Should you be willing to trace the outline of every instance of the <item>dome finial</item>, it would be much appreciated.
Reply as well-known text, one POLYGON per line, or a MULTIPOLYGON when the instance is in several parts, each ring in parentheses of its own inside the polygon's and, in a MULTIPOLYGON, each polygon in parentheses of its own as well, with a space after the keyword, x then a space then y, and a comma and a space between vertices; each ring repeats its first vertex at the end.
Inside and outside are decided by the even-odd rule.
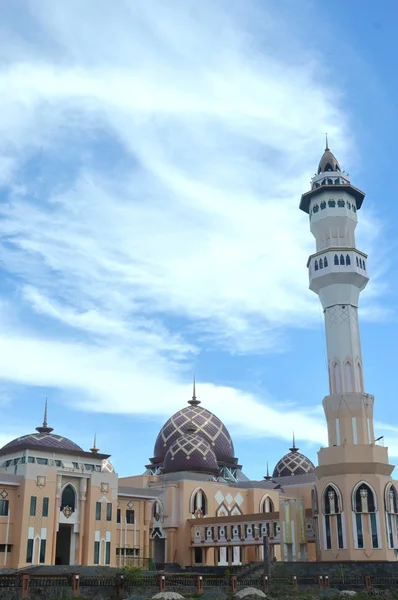
POLYGON ((269 464, 267 460, 267 465, 266 476, 263 478, 267 481, 271 480, 271 476, 269 474, 269 464))
POLYGON ((327 133, 325 134, 326 140, 326 144, 325 151, 326 151, 330 150, 328 144, 328 135, 327 133))
POLYGON ((36 432, 37 431, 40 433, 50 433, 54 430, 52 429, 54 428, 48 427, 47 420, 47 406, 48 406, 47 402, 47 398, 46 397, 45 404, 44 413, 43 422, 42 426, 36 428, 36 432))
POLYGON ((297 452, 298 450, 297 446, 296 448, 295 439, 295 435, 293 430, 293 432, 292 447, 288 449, 292 452, 297 452))
POLYGON ((96 432, 94 435, 94 440, 93 447, 89 450, 93 453, 95 453, 95 454, 99 452, 99 448, 97 448, 96 443, 96 432))
POLYGON ((196 383, 195 376, 194 374, 193 381, 193 392, 192 399, 188 401, 188 405, 189 404, 192 406, 196 406, 200 404, 200 401, 197 399, 196 394, 196 383))

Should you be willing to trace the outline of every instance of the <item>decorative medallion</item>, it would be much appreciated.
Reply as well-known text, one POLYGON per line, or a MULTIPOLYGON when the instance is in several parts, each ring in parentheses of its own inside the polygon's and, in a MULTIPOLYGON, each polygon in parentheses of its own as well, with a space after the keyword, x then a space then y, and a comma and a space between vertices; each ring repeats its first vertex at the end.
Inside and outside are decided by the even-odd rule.
POLYGON ((106 493, 110 492, 109 491, 109 483, 103 482, 101 482, 101 492, 106 493))
POLYGON ((128 509, 130 509, 130 510, 134 507, 134 503, 131 501, 129 501, 127 505, 128 509))
POLYGON ((73 511, 71 507, 69 506, 65 506, 62 512, 63 512, 64 516, 68 519, 73 513, 73 511))
POLYGON ((1 498, 3 499, 7 498, 8 494, 8 492, 4 489, 3 489, 0 494, 1 498))
POLYGON ((45 487, 46 483, 46 477, 44 476, 37 476, 36 483, 37 486, 41 488, 45 487))

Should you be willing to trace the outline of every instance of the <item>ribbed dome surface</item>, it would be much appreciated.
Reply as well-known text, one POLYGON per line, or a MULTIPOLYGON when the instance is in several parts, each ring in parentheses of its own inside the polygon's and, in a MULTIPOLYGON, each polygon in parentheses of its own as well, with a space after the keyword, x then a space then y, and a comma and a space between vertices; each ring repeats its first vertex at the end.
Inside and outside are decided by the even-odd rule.
POLYGON ((204 440, 201 436, 194 433, 188 433, 178 438, 169 448, 164 459, 163 473, 168 473, 182 471, 189 471, 202 472, 216 474, 219 470, 216 456, 208 442, 204 440))
POLYGON ((190 425, 194 427, 198 435, 209 444, 215 454, 217 461, 222 462, 231 463, 235 461, 234 456, 234 447, 229 432, 219 418, 206 409, 198 405, 189 405, 174 414, 164 425, 158 435, 154 449, 154 457, 153 462, 163 462, 168 450, 177 439, 186 434, 190 425))
POLYGON ((46 448, 53 451, 56 450, 62 450, 66 451, 70 450, 75 451, 83 451, 81 447, 69 439, 60 435, 49 433, 31 433, 15 439, 3 446, 2 452, 9 449, 26 448, 33 448, 37 447, 46 448))
POLYGON ((311 461, 304 455, 298 452, 298 448, 293 445, 289 453, 282 457, 275 466, 273 473, 273 478, 289 476, 303 475, 315 472, 315 467, 311 461))

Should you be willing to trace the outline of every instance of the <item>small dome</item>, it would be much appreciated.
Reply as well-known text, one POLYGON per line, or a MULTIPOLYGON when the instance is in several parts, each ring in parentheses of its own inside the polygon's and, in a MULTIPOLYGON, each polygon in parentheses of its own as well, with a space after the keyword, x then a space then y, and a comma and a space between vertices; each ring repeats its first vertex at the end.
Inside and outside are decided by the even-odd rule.
POLYGON ((218 462, 229 464, 235 464, 234 449, 233 442, 227 429, 218 417, 205 408, 200 406, 200 401, 196 399, 195 388, 192 399, 189 401, 189 405, 175 413, 164 425, 157 436, 154 449, 154 458, 150 461, 155 464, 161 463, 165 458, 167 451, 176 440, 187 433, 188 428, 190 424, 194 427, 198 435, 209 444, 216 456, 218 462))
POLYGON ((327 146, 320 160, 317 173, 319 174, 325 172, 332 171, 330 172, 337 171, 341 171, 340 165, 336 158, 327 146))
POLYGON ((39 433, 33 433, 22 436, 13 440, 2 447, 1 452, 3 453, 8 449, 41 448, 45 448, 54 451, 54 450, 73 451, 83 451, 83 449, 75 443, 66 437, 48 432, 39 433))
POLYGON ((298 452, 298 448, 295 447, 294 438, 293 441, 293 445, 290 449, 290 452, 281 458, 276 465, 273 472, 273 478, 292 476, 303 475, 315 472, 315 465, 305 456, 298 452))
POLYGON ((84 452, 82 448, 68 438, 52 433, 53 429, 47 425, 47 400, 46 400, 44 412, 43 424, 36 428, 37 433, 30 433, 15 439, 5 445, 1 449, 1 454, 10 449, 14 450, 19 449, 26 449, 31 448, 67 451, 75 451, 84 452))
POLYGON ((191 471, 215 474, 219 471, 216 455, 206 440, 196 433, 193 426, 187 434, 180 437, 169 447, 164 460, 163 473, 169 473, 183 471, 191 471))

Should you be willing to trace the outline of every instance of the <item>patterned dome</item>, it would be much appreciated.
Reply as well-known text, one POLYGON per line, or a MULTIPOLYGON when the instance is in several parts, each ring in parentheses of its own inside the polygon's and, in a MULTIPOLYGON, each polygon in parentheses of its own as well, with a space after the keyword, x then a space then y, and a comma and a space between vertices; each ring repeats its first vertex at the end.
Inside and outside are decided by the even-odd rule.
POLYGON ((52 450, 62 450, 83 451, 81 447, 69 439, 60 435, 49 433, 31 433, 15 439, 3 446, 2 451, 10 449, 21 448, 36 448, 34 447, 48 448, 52 450))
POLYGON ((198 435, 194 427, 188 427, 188 433, 180 437, 169 447, 164 460, 163 473, 169 473, 183 471, 192 471, 216 474, 219 470, 216 456, 208 442, 198 435))
POLYGON ((295 447, 294 438, 293 439, 293 446, 290 448, 290 452, 281 458, 276 465, 273 472, 273 478, 289 476, 303 475, 315 472, 315 465, 304 455, 298 452, 298 448, 295 447))
POLYGON ((232 440, 228 431, 219 418, 205 408, 199 406, 200 402, 196 399, 195 390, 192 399, 187 406, 173 415, 165 424, 162 428, 156 440, 154 450, 154 458, 150 461, 155 464, 163 463, 168 450, 177 439, 186 434, 191 423, 195 429, 197 434, 205 441, 209 444, 215 455, 218 462, 230 464, 235 464, 234 449, 232 440))
POLYGON ((43 425, 36 428, 37 433, 28 434, 15 439, 5 445, 1 449, 1 454, 10 449, 41 448, 48 448, 49 450, 76 451, 83 452, 82 448, 68 438, 52 433, 53 429, 47 425, 47 401, 46 401, 44 413, 43 425))

